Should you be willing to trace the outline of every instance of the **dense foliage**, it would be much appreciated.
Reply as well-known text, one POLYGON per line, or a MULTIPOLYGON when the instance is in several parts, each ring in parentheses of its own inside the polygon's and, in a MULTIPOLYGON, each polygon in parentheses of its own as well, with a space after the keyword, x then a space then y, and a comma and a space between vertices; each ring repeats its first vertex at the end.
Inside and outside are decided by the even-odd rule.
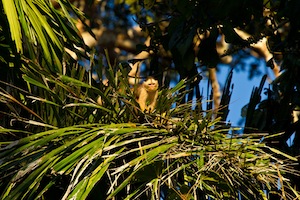
POLYGON ((122 1, 14 0, 2 0, 0 4, 0 73, 0 191, 1 199, 209 199, 294 199, 298 198, 299 166, 299 123, 297 119, 300 99, 299 90, 299 31, 298 12, 300 5, 297 0, 242 1, 208 0, 175 1, 135 0, 122 1), (226 122, 232 89, 231 72, 225 85, 218 112, 212 109, 211 102, 203 102, 199 85, 201 79, 198 69, 215 68, 225 55, 238 57, 239 53, 264 38, 268 38, 268 48, 274 56, 268 64, 271 68, 273 61, 280 63, 282 73, 266 91, 269 99, 261 101, 265 75, 260 86, 254 89, 247 108, 244 134, 238 135, 235 128, 226 122), (155 111, 150 113, 141 112, 128 81, 129 63, 139 60, 128 60, 132 54, 137 54, 142 51, 149 53, 146 73, 155 76, 163 86, 160 91, 155 111), (133 38, 138 45, 133 49, 125 45, 124 30, 130 31, 132 16, 144 32, 133 38), (222 35, 231 46, 220 55, 217 51, 218 40, 222 35), (86 33, 95 37, 101 47, 90 48, 84 37, 86 33), (173 70, 179 74, 180 80, 173 88, 169 88, 170 79, 176 79, 173 70), (286 141, 292 134, 296 134, 293 145, 287 146, 286 141), (244 40, 236 30, 248 32, 251 36, 244 40), (76 2, 85 4, 84 13, 75 6, 76 2), (123 47, 126 53, 115 49, 123 47), (78 22, 84 25, 81 32, 78 22), (97 11, 98 16, 89 12, 97 11), (122 56, 128 57, 121 62, 122 56), (151 40, 147 46, 147 37, 151 40), (108 82, 102 81, 103 76, 108 82))
MULTIPOLYGON (((280 76, 276 78, 264 92, 268 96, 266 100, 261 100, 261 94, 264 89, 263 84, 267 77, 264 77, 260 86, 254 89, 249 104, 245 107, 248 112, 243 114, 246 116, 245 132, 265 132, 273 134, 282 133, 279 137, 275 138, 268 142, 270 145, 297 156, 299 155, 299 132, 300 128, 299 123, 299 93, 300 89, 299 74, 299 56, 300 51, 299 47, 300 31, 299 15, 300 3, 296 0, 258 0, 254 1, 244 0, 240 1, 214 0, 170 1, 144 1, 143 6, 152 11, 155 15, 155 20, 142 27, 152 33, 151 38, 154 47, 159 46, 156 44, 162 44, 164 48, 170 50, 173 55, 173 61, 181 77, 189 77, 190 74, 196 74, 198 65, 194 65, 196 59, 200 64, 209 67, 215 67, 219 63, 221 58, 216 49, 218 39, 220 34, 224 35, 226 43, 230 43, 231 47, 225 52, 223 56, 230 54, 238 56, 240 51, 253 45, 267 37, 267 46, 273 57, 266 62, 267 67, 273 68, 275 63, 280 65, 281 71, 280 76), (240 33, 242 31, 250 35, 247 39, 243 38, 240 33), (201 41, 198 47, 195 41, 195 35, 199 37, 201 41), (294 138, 292 144, 288 145, 287 141, 290 137, 294 138), (167 21, 170 23, 164 23, 163 30, 161 23, 167 21)), ((299 178, 295 178, 295 183, 299 182, 299 178)), ((134 2, 138 5, 138 0, 134 2)), ((261 50, 258 54, 262 54, 261 50)), ((141 25, 144 24, 142 20, 141 25)))

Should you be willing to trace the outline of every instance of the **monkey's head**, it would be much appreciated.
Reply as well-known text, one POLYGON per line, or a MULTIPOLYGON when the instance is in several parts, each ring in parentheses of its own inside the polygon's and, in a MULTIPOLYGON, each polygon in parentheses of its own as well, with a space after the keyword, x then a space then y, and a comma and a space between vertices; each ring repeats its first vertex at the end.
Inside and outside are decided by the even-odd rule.
POLYGON ((144 81, 143 85, 145 89, 149 92, 154 92, 158 90, 158 85, 159 87, 158 81, 152 77, 146 77, 148 78, 144 81))

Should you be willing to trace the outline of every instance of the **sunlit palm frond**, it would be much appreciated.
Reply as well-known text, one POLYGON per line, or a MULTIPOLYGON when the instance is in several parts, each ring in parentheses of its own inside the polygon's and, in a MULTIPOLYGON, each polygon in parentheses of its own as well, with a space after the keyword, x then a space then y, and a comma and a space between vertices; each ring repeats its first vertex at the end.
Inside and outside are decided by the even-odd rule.
MULTIPOLYGON (((185 120, 185 124, 177 122, 171 130, 163 128, 152 128, 148 126, 133 123, 104 125, 100 124, 88 124, 68 127, 34 134, 9 144, 3 144, 0 154, 0 169, 2 180, 8 180, 2 194, 3 199, 46 197, 53 191, 65 198, 85 199, 101 190, 102 199, 115 197, 140 198, 160 198, 163 194, 171 197, 200 199, 205 196, 210 196, 217 199, 231 199, 237 197, 239 193, 246 198, 264 199, 266 195, 265 191, 282 194, 283 190, 278 190, 278 179, 286 185, 285 174, 296 174, 291 165, 296 159, 268 147, 259 141, 258 135, 245 135, 241 136, 227 135, 228 129, 217 128, 219 120, 212 121, 205 118, 197 120, 185 120), (53 187, 63 180, 66 184, 59 187, 53 187), (278 155, 283 156, 283 161, 278 155)), ((290 189, 286 187, 285 192, 290 189)))
POLYGON ((72 10, 72 4, 60 3, 62 12, 53 7, 50 1, 43 0, 29 1, 25 1, 19 0, 15 1, 11 0, 6 1, 2 0, 3 7, 8 21, 12 39, 15 43, 18 52, 23 53, 33 60, 40 61, 44 59, 46 63, 43 67, 48 69, 50 72, 63 73, 62 64, 65 46, 72 50, 76 50, 75 45, 80 48, 84 46, 82 39, 76 31, 76 29, 71 17, 66 10, 72 10))

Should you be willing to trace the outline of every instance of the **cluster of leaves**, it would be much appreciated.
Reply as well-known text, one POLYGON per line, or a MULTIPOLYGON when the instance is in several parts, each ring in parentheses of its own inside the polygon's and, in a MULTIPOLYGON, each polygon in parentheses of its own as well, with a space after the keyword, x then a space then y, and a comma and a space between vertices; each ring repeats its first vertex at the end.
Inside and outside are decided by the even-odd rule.
MULTIPOLYGON (((173 89, 164 89, 160 91, 156 112, 150 114, 140 113, 126 78, 126 70, 110 68, 107 72, 108 84, 96 83, 87 78, 89 74, 82 67, 72 68, 70 76, 64 75, 56 76, 46 73, 39 67, 39 74, 33 72, 31 77, 24 75, 24 80, 28 82, 32 91, 42 90, 45 98, 25 94, 24 99, 34 100, 35 106, 26 105, 27 110, 32 114, 32 118, 42 118, 44 123, 32 120, 22 121, 39 127, 30 131, 1 128, 1 136, 17 135, 21 140, 2 140, 0 154, 1 199, 60 198, 64 199, 125 198, 129 199, 158 198, 162 197, 172 199, 180 198, 197 199, 209 196, 218 199, 234 199, 239 193, 246 198, 266 199, 265 188, 270 194, 283 195, 291 198, 297 194, 284 178, 283 173, 291 174, 295 173, 288 163, 279 159, 276 154, 295 161, 295 159, 259 142, 261 135, 246 135, 240 136, 228 135, 232 130, 220 123, 220 118, 211 121, 212 111, 205 113, 201 110, 201 102, 198 102, 197 109, 192 109, 192 104, 179 104, 187 92, 179 92, 185 85, 183 80, 173 89), (278 179, 284 186, 284 190, 277 190, 278 179), (102 105, 97 104, 95 99, 101 95, 102 105), (50 116, 47 112, 56 113, 50 116), (97 89, 93 84, 100 85, 97 89)), ((38 66, 28 62, 28 72, 38 66)))
MULTIPOLYGON (((300 197, 287 180, 285 175, 296 174, 291 166, 297 159, 281 152, 261 142, 261 137, 270 138, 267 134, 250 134, 239 136, 233 134, 234 130, 220 121, 226 119, 227 111, 214 120, 212 111, 204 112, 199 101, 194 105, 190 103, 181 104, 186 94, 186 84, 195 84, 181 80, 173 89, 161 89, 156 109, 154 113, 144 113, 140 111, 127 80, 127 71, 120 66, 110 66, 106 71, 107 85, 92 79, 92 70, 99 64, 98 77, 102 77, 103 62, 92 52, 82 55, 89 59, 90 67, 88 71, 82 67, 65 52, 64 47, 76 52, 79 57, 82 53, 74 46, 86 48, 78 35, 69 12, 81 15, 67 0, 57 0, 62 10, 56 10, 47 0, 20 1, 2 0, 3 12, 0 16, 4 22, 1 26, 1 48, 9 49, 9 54, 1 54, 1 67, 10 72, 12 64, 17 73, 10 73, 10 77, 1 79, 1 116, 4 120, 0 132, 0 190, 2 199, 105 199, 118 198, 137 199, 204 199, 209 196, 216 199, 234 199, 241 195, 247 199, 266 199, 269 194, 291 199, 300 197), (281 188, 277 189, 279 179, 281 188), (21 124, 11 123, 16 120, 21 124)), ((169 39, 178 43, 172 43, 170 48, 173 52, 182 51, 179 58, 183 64, 191 62, 184 56, 190 47, 181 37, 190 39, 188 22, 192 22, 191 14, 180 1, 174 1, 171 8, 182 9, 183 17, 174 17, 173 34, 169 39), (179 35, 174 32, 177 27, 179 31, 179 35)), ((228 104, 230 97, 230 77, 222 99, 223 105, 228 104)), ((153 1, 148 1, 144 4, 150 9, 157 5, 153 1)), ((159 30, 152 36, 160 36, 159 28, 150 30, 159 30)), ((196 27, 191 26, 194 34, 196 27)))
MULTIPOLYGON (((265 32, 263 13, 263 1, 227 1, 223 0, 205 1, 194 0, 190 1, 161 1, 156 3, 151 1, 143 1, 142 5, 147 9, 141 13, 151 11, 153 16, 151 21, 146 21, 138 15, 141 27, 148 31, 151 37, 153 48, 157 47, 157 44, 162 44, 165 49, 172 52, 175 65, 181 76, 186 77, 195 67, 194 63, 196 58, 204 65, 211 67, 215 67, 220 61, 219 56, 216 50, 216 45, 217 39, 220 33, 224 33, 226 42, 234 45, 234 51, 248 46, 257 41, 263 36, 258 33, 265 32), (257 30, 257 36, 248 41, 242 39, 233 29, 237 27, 247 30, 249 29, 253 30, 253 25, 257 30), (201 41, 198 52, 195 52, 194 38, 198 36, 201 41), (209 32, 203 40, 200 35, 208 33, 209 32), (166 21, 169 23, 164 23, 166 21)), ((133 1, 138 5, 140 1, 133 1)))
POLYGON ((3 21, 8 21, 9 27, 5 27, 11 31, 9 35, 5 35, 6 38, 10 38, 15 42, 9 46, 16 47, 16 51, 14 54, 20 53, 25 55, 31 59, 39 61, 45 69, 51 72, 63 72, 62 65, 64 48, 69 48, 73 50, 76 50, 73 45, 84 48, 84 44, 75 28, 75 25, 71 17, 70 12, 80 15, 79 11, 66 0, 59 0, 58 3, 60 4, 62 12, 54 8, 51 3, 43 0, 37 1, 16 1, 11 0, 7 1, 2 1, 3 10, 5 15, 3 15, 3 21))
MULTIPOLYGON (((24 96, 32 96, 42 101, 47 101, 60 104, 60 100, 63 100, 49 94, 45 95, 44 90, 55 94, 55 83, 56 73, 62 75, 66 73, 66 62, 71 63, 70 57, 65 53, 65 48, 69 48, 80 55, 80 53, 75 46, 85 48, 82 40, 75 28, 70 12, 78 14, 78 10, 67 1, 62 0, 58 1, 63 11, 56 10, 49 1, 40 0, 38 1, 9 1, 1 1, 1 39, 1 47, 5 47, 8 54, 1 53, 2 60, 0 68, 3 73, 1 73, 1 94, 3 98, 1 101, 1 115, 12 115, 11 118, 25 118, 33 120, 38 118, 40 122, 53 125, 53 113, 55 116, 55 109, 49 110, 47 114, 38 113, 45 111, 43 106, 31 111, 31 102, 24 98, 24 96), (30 87, 32 81, 34 85, 39 84, 38 87, 30 87), (48 77, 52 80, 48 82, 45 77, 48 77), (31 118, 30 115, 35 117, 31 118)), ((5 117, 0 124, 6 127, 10 122, 5 117)))
MULTIPOLYGON (((299 155, 299 132, 300 128, 299 117, 299 99, 300 84, 299 80, 300 24, 298 20, 299 16, 300 3, 296 0, 284 1, 286 0, 276 0, 254 1, 245 0, 239 1, 218 0, 162 1, 145 0, 140 4, 149 10, 146 12, 152 12, 154 17, 148 24, 141 24, 142 27, 149 31, 154 48, 160 44, 166 49, 171 51, 173 55, 173 61, 182 78, 197 72, 195 62, 197 59, 203 65, 210 67, 215 67, 219 62, 219 56, 216 50, 216 44, 219 34, 224 34, 226 42, 231 44, 231 50, 227 51, 226 54, 231 54, 255 43, 264 37, 267 37, 269 51, 273 54, 275 61, 279 63, 282 73, 270 86, 266 91, 268 99, 262 101, 261 96, 263 89, 264 77, 260 86, 254 89, 249 104, 245 108, 247 111, 246 117, 245 132, 266 132, 274 134, 280 132, 284 132, 281 136, 275 139, 273 137, 269 144, 297 156, 299 155), (247 40, 242 39, 235 30, 235 28, 251 34, 251 37, 247 40), (194 37, 198 37, 201 41, 195 52, 194 37), (294 133, 294 137, 292 145, 287 145, 287 141, 294 133), (165 12, 161 12, 164 8, 165 12)), ((298 177, 291 177, 296 185, 299 181, 298 177)), ((272 60, 267 63, 272 68, 272 60)))
MULTIPOLYGON (((293 155, 299 155, 299 146, 300 142, 299 137, 300 130, 299 117, 300 96, 299 95, 300 83, 298 78, 299 76, 299 61, 300 51, 299 46, 300 36, 299 32, 300 28, 299 22, 295 19, 299 17, 299 13, 295 11, 300 9, 300 5, 298 1, 280 1, 273 0, 269 1, 265 1, 265 8, 270 10, 270 15, 266 18, 271 23, 267 30, 264 34, 269 36, 268 38, 268 42, 270 50, 281 63, 281 75, 272 82, 269 88, 264 91, 267 96, 267 100, 262 100, 261 95, 266 77, 263 77, 262 81, 259 87, 255 88, 252 93, 250 101, 248 105, 246 121, 246 131, 251 132, 256 131, 260 132, 262 131, 272 133, 282 132, 283 133, 280 137, 271 139, 273 141, 268 141, 270 145, 289 153, 293 155), (295 137, 289 145, 287 141, 294 135, 295 137)), ((293 177, 294 182, 298 184, 299 180, 297 177, 293 177)))
MULTIPOLYGON (((90 124, 77 125, 35 133, 26 132, 22 130, 1 129, 1 134, 14 134, 27 136, 19 140, 0 143, 2 147, 0 151, 1 199, 59 198, 66 199, 105 199, 118 198, 133 199, 146 199, 163 197, 167 199, 204 199, 208 196, 218 199, 231 199, 236 197, 240 194, 247 199, 267 199, 266 190, 269 195, 280 195, 292 200, 297 194, 284 178, 284 173, 291 174, 296 173, 290 165, 295 159, 260 142, 262 136, 269 137, 265 135, 250 135, 236 136, 232 134, 228 135, 230 129, 224 129, 220 124, 220 119, 211 120, 211 114, 199 115, 199 111, 191 111, 191 105, 185 104, 170 110, 164 115, 153 116, 145 115, 148 122, 144 124, 130 123, 106 124, 90 124), (280 160, 278 155, 292 162, 280 160), (282 189, 278 190, 278 180, 280 181, 282 189)), ((178 99, 175 94, 172 98, 175 104, 178 99)))

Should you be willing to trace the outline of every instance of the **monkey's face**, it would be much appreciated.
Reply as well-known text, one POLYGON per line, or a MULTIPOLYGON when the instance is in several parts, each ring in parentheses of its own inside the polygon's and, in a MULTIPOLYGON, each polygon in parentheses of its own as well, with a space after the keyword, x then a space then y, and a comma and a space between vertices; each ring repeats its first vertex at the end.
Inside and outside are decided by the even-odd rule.
POLYGON ((143 84, 146 90, 150 92, 157 91, 158 89, 158 81, 153 78, 150 78, 146 80, 143 84))

